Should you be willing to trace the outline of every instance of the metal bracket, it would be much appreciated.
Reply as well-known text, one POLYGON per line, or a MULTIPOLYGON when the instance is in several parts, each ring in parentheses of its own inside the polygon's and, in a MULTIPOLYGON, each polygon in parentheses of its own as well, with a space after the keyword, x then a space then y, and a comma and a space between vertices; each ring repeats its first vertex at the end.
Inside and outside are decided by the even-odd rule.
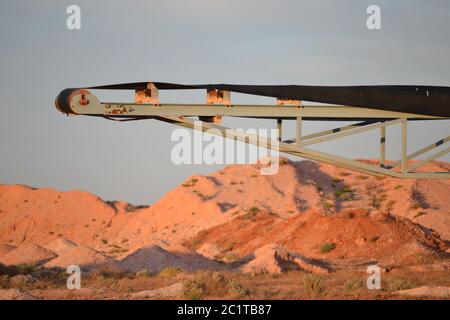
POLYGON ((143 104, 145 103, 154 105, 158 105, 160 104, 159 97, 159 93, 157 87, 152 83, 148 83, 146 89, 142 90, 135 90, 135 102, 139 104, 143 104))

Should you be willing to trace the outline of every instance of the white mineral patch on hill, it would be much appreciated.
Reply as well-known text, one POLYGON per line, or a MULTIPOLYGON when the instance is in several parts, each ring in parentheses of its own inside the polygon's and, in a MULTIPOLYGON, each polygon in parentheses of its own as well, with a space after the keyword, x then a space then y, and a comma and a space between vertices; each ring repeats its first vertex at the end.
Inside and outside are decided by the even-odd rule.
POLYGON ((119 263, 120 268, 127 271, 136 272, 146 270, 151 273, 157 273, 167 267, 173 267, 180 268, 187 271, 208 270, 218 269, 220 264, 209 260, 194 252, 172 253, 156 245, 151 245, 139 249, 121 260, 119 263))

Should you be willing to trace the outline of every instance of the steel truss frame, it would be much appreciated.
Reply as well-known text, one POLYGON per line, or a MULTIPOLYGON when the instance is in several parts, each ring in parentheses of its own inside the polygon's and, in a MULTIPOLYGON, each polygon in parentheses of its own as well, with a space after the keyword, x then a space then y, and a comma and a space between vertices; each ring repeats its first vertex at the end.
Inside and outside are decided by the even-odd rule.
POLYGON ((228 99, 219 103, 197 104, 162 104, 152 98, 151 103, 145 103, 141 93, 138 103, 120 103, 100 102, 96 96, 90 93, 80 92, 72 95, 69 106, 75 115, 97 116, 120 120, 139 119, 154 119, 192 129, 197 129, 218 135, 241 139, 250 144, 256 144, 262 147, 279 150, 284 153, 341 167, 367 174, 400 178, 450 178, 450 172, 422 172, 423 166, 430 162, 448 154, 450 150, 449 146, 433 153, 424 159, 408 163, 416 158, 444 145, 450 141, 450 136, 433 143, 410 154, 407 154, 408 135, 407 134, 408 122, 414 120, 441 120, 445 118, 356 107, 323 105, 317 106, 303 106, 299 103, 288 105, 281 103, 277 105, 233 105, 228 99), (380 134, 379 149, 380 153, 379 164, 372 164, 314 150, 308 147, 316 144, 366 132, 379 129, 380 134), (225 127, 213 122, 202 121, 200 126, 196 125, 195 121, 188 117, 199 117, 199 119, 220 119, 225 116, 234 117, 276 119, 280 137, 277 141, 225 127), (394 125, 401 125, 401 157, 398 161, 386 163, 386 127, 394 125), (304 120, 311 120, 360 121, 346 126, 302 136, 302 126, 304 120), (286 140, 282 140, 283 120, 296 120, 296 138, 286 140))

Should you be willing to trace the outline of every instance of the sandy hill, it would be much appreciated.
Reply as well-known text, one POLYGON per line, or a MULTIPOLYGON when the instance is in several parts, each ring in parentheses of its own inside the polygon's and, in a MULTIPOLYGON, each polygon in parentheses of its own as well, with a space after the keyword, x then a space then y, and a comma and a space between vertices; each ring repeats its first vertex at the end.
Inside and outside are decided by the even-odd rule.
POLYGON ((186 242, 187 246, 204 253, 204 246, 217 248, 214 253, 216 259, 220 259, 224 261, 236 260, 246 257, 267 244, 274 243, 282 245, 290 251, 298 253, 308 258, 332 260, 351 260, 362 262, 376 261, 385 264, 412 264, 443 259, 449 255, 444 252, 450 248, 450 243, 441 239, 439 234, 407 219, 386 214, 371 214, 365 210, 355 210, 350 209, 333 215, 324 215, 315 211, 311 211, 285 219, 266 212, 258 212, 253 215, 243 216, 228 223, 207 230, 186 242))
POLYGON ((118 264, 121 269, 127 271, 136 272, 144 270, 153 273, 157 273, 167 267, 174 267, 189 271, 204 270, 214 270, 220 267, 218 263, 211 261, 200 255, 194 252, 170 252, 157 245, 149 245, 141 248, 123 258, 118 264))
POLYGON ((66 251, 57 257, 46 263, 43 267, 51 268, 55 267, 64 268, 64 269, 71 265, 77 265, 83 269, 92 269, 98 267, 115 267, 115 262, 114 260, 87 246, 80 245, 66 251))
POLYGON ((76 247, 77 245, 73 242, 69 240, 61 238, 58 238, 45 246, 45 248, 53 252, 58 255, 60 255, 76 247))
POLYGON ((42 264, 50 260, 56 256, 54 253, 38 245, 32 244, 24 244, 0 257, 0 263, 7 265, 37 264, 36 265, 42 264))
POLYGON ((17 248, 14 246, 2 243, 1 245, 0 243, 0 256, 1 256, 17 248))
MULTIPOLYGON (((271 176, 261 176, 259 165, 233 165, 206 176, 192 176, 151 206, 136 207, 124 202, 107 202, 87 192, 75 191, 61 192, 51 189, 38 189, 16 185, 0 185, 0 243, 16 246, 27 244, 37 244, 63 255, 70 242, 89 247, 104 255, 120 259, 135 254, 144 254, 151 245, 166 243, 165 251, 172 252, 170 248, 186 242, 198 241, 204 248, 223 256, 224 235, 231 244, 227 244, 230 255, 245 255, 270 242, 287 246, 288 250, 309 256, 317 256, 317 247, 325 242, 333 242, 337 246, 325 257, 330 258, 361 258, 388 259, 382 253, 394 247, 405 262, 412 250, 406 249, 406 243, 414 250, 428 249, 430 244, 424 240, 424 234, 417 231, 431 229, 438 233, 441 240, 430 230, 428 236, 434 239, 433 248, 442 247, 442 239, 450 240, 450 180, 403 180, 365 175, 331 166, 308 161, 293 162, 283 159, 278 174, 271 176), (395 219, 389 223, 378 221, 375 217, 381 213, 390 213, 395 219), (411 221, 419 223, 412 233, 402 221, 411 221), (356 218, 344 218, 348 213, 356 218), (212 238, 199 237, 206 233, 212 238)), ((437 171, 448 170, 449 164, 436 162, 428 165, 426 169, 437 171)), ((152 253, 157 254, 159 250, 153 249, 152 253)))

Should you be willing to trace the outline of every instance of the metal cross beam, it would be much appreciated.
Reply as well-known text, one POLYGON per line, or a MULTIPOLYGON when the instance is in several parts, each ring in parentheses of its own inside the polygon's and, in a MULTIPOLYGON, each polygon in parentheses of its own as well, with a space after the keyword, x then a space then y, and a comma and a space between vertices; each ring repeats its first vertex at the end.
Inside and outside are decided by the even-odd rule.
POLYGON ((322 152, 288 143, 275 141, 268 138, 246 133, 241 131, 235 130, 219 125, 210 123, 202 122, 200 126, 196 125, 194 120, 181 117, 166 116, 157 120, 159 120, 179 125, 180 126, 192 129, 201 130, 210 134, 231 138, 236 138, 249 144, 257 145, 261 147, 272 149, 276 148, 278 151, 308 159, 330 164, 352 170, 367 174, 380 176, 384 175, 399 178, 450 178, 450 173, 442 172, 400 172, 374 165, 322 152))

